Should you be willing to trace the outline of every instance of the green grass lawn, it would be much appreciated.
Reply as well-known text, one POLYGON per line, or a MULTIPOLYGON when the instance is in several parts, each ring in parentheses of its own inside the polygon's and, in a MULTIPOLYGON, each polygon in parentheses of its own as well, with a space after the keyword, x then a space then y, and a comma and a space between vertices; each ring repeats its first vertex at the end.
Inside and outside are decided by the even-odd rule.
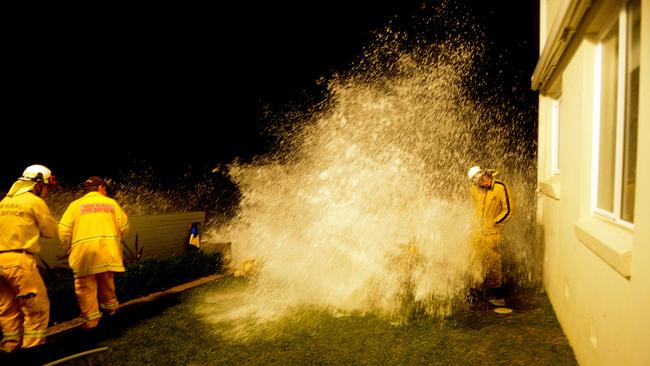
MULTIPOLYGON (((314 308, 302 307, 289 312, 282 320, 254 325, 247 337, 234 336, 233 329, 252 324, 250 320, 213 321, 209 316, 233 310, 236 294, 246 292, 248 283, 244 280, 229 277, 151 303, 127 309, 104 324, 96 335, 74 330, 49 339, 46 362, 90 348, 107 346, 110 350, 88 357, 96 365, 536 365, 578 365, 544 293, 520 292, 508 298, 508 306, 515 310, 512 314, 502 315, 494 313, 490 304, 474 305, 446 320, 420 319, 396 325, 374 315, 336 315, 314 308), (213 294, 222 294, 222 301, 211 304, 205 301, 213 294)), ((84 361, 76 360, 65 365, 83 365, 84 361)))

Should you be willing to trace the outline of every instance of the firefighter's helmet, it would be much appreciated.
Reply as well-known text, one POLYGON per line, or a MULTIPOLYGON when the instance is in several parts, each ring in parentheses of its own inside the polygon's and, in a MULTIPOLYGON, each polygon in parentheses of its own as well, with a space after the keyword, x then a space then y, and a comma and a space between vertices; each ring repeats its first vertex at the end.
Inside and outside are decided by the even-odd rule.
POLYGON ((467 175, 469 180, 473 180, 475 177, 478 178, 482 172, 482 169, 479 167, 481 166, 474 166, 470 168, 467 175))
POLYGON ((50 169, 42 165, 37 164, 29 166, 25 169, 22 175, 19 179, 21 180, 30 181, 41 182, 47 184, 52 185, 56 184, 55 178, 52 174, 50 169))

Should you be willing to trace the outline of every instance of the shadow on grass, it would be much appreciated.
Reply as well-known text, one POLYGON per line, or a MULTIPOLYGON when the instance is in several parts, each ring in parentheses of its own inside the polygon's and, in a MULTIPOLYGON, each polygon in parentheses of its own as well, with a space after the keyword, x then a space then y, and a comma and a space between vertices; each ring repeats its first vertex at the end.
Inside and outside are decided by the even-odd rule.
MULTIPOLYGON (((98 327, 90 330, 83 330, 78 327, 49 337, 46 344, 30 350, 22 351, 12 355, 0 355, 0 365, 19 365, 23 366, 34 365, 40 365, 95 348, 99 347, 103 344, 110 344, 113 340, 121 338, 125 331, 160 316, 167 309, 177 306, 181 303, 180 294, 174 294, 158 300, 154 302, 138 304, 131 307, 127 311, 119 312, 112 316, 103 316, 98 327)), ((65 365, 88 365, 85 359, 66 362, 65 365)), ((94 354, 91 358, 97 358, 94 354)), ((122 363, 114 363, 118 365, 122 363)))

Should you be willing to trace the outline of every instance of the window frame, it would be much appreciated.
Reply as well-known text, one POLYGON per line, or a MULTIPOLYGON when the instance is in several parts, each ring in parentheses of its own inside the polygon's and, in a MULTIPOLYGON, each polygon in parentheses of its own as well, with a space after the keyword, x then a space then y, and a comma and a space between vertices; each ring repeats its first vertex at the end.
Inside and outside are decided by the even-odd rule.
POLYGON ((618 12, 618 16, 613 18, 608 22, 599 35, 594 66, 594 79, 595 83, 594 94, 594 127, 593 134, 591 212, 600 217, 604 218, 630 230, 634 230, 634 223, 622 219, 624 154, 625 147, 626 101, 627 96, 626 89, 628 81, 627 76, 627 61, 629 47, 628 2, 624 2, 618 12), (599 177, 599 164, 601 160, 600 149, 601 111, 603 82, 602 77, 604 53, 603 46, 603 41, 614 26, 618 26, 617 53, 618 61, 616 74, 617 78, 616 93, 616 136, 614 150, 614 173, 613 206, 612 212, 598 207, 599 177))
POLYGON ((551 176, 560 175, 560 155, 559 151, 560 145, 559 146, 560 130, 560 116, 561 98, 556 98, 551 101, 551 176))

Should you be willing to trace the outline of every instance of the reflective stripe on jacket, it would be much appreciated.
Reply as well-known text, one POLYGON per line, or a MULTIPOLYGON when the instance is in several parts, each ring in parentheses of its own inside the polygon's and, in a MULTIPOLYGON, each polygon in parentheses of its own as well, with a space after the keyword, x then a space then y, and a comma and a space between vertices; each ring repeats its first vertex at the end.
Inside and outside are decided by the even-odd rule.
POLYGON ((59 237, 64 249, 70 253, 69 263, 74 273, 75 278, 87 275, 109 271, 118 272, 125 271, 122 256, 121 240, 128 232, 129 226, 128 217, 116 201, 97 192, 90 192, 81 198, 72 202, 65 211, 59 223, 59 237))
POLYGON ((23 249, 32 253, 37 253, 41 250, 38 241, 39 237, 54 238, 58 236, 57 223, 43 199, 30 192, 26 192, 10 196, 6 196, 0 203, 0 251, 18 250, 23 249))
POLYGON ((477 185, 472 185, 471 190, 471 194, 475 209, 475 217, 481 228, 482 233, 486 235, 502 233, 505 222, 509 220, 512 216, 514 208, 512 200, 511 192, 503 182, 495 179, 489 188, 482 188, 477 185))

